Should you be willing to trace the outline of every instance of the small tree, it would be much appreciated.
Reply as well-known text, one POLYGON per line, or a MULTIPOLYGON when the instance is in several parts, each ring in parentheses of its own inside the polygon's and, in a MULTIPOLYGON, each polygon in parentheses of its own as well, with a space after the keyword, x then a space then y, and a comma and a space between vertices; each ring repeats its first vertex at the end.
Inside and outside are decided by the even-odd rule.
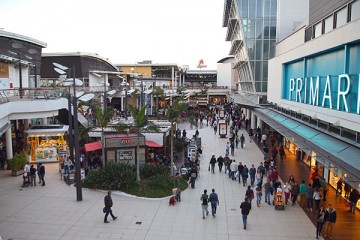
POLYGON ((162 88, 158 86, 156 86, 153 91, 153 94, 156 98, 156 104, 155 109, 156 113, 158 112, 159 98, 162 99, 164 96, 164 92, 163 88, 162 88))
POLYGON ((143 131, 149 131, 158 132, 158 128, 151 122, 148 121, 148 117, 145 113, 147 106, 148 105, 146 105, 139 109, 133 106, 134 105, 129 105, 129 109, 133 118, 134 121, 132 125, 119 124, 117 127, 118 131, 121 132, 128 130, 136 133, 138 137, 138 139, 136 149, 137 154, 136 165, 136 181, 139 182, 141 181, 140 175, 139 154, 140 145, 139 144, 140 137, 139 136, 142 130, 143 131))

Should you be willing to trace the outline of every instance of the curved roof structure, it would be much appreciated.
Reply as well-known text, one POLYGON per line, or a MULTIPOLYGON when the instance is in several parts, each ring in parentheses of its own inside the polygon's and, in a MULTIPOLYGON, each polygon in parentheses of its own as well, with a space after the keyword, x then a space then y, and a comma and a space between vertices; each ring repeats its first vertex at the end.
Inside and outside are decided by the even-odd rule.
POLYGON ((38 40, 22 35, 5 31, 1 30, 0 31, 0 37, 5 37, 10 39, 14 39, 26 42, 37 45, 43 48, 47 47, 47 44, 38 40))

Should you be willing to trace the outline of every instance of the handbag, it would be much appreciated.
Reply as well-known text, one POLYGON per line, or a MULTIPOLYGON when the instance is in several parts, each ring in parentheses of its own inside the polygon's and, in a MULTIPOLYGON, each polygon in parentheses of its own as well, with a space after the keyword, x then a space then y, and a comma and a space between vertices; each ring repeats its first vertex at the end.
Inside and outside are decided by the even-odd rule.
POLYGON ((208 171, 210 171, 210 164, 208 167, 208 171))
POLYGON ((106 207, 103 208, 103 213, 106 213, 106 207))

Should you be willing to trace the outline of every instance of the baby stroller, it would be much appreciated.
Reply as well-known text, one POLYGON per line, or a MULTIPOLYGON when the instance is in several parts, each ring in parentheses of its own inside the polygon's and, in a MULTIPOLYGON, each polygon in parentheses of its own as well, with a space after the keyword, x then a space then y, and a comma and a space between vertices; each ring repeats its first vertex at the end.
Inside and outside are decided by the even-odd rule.
POLYGON ((284 208, 285 205, 284 204, 283 196, 282 192, 276 192, 275 196, 274 197, 273 205, 275 206, 275 210, 284 210, 285 206, 284 208))
POLYGON ((24 173, 23 176, 23 183, 22 187, 29 187, 30 183, 30 179, 28 174, 26 173, 24 173))

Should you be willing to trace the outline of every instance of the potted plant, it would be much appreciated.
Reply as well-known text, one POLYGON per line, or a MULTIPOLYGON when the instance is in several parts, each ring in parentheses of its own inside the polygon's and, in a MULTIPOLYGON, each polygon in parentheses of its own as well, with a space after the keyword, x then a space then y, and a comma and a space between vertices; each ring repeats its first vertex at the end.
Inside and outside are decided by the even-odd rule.
POLYGON ((27 162, 27 158, 26 154, 17 154, 9 161, 9 166, 11 171, 12 169, 12 175, 15 176, 23 174, 24 170, 24 166, 25 166, 27 162))

